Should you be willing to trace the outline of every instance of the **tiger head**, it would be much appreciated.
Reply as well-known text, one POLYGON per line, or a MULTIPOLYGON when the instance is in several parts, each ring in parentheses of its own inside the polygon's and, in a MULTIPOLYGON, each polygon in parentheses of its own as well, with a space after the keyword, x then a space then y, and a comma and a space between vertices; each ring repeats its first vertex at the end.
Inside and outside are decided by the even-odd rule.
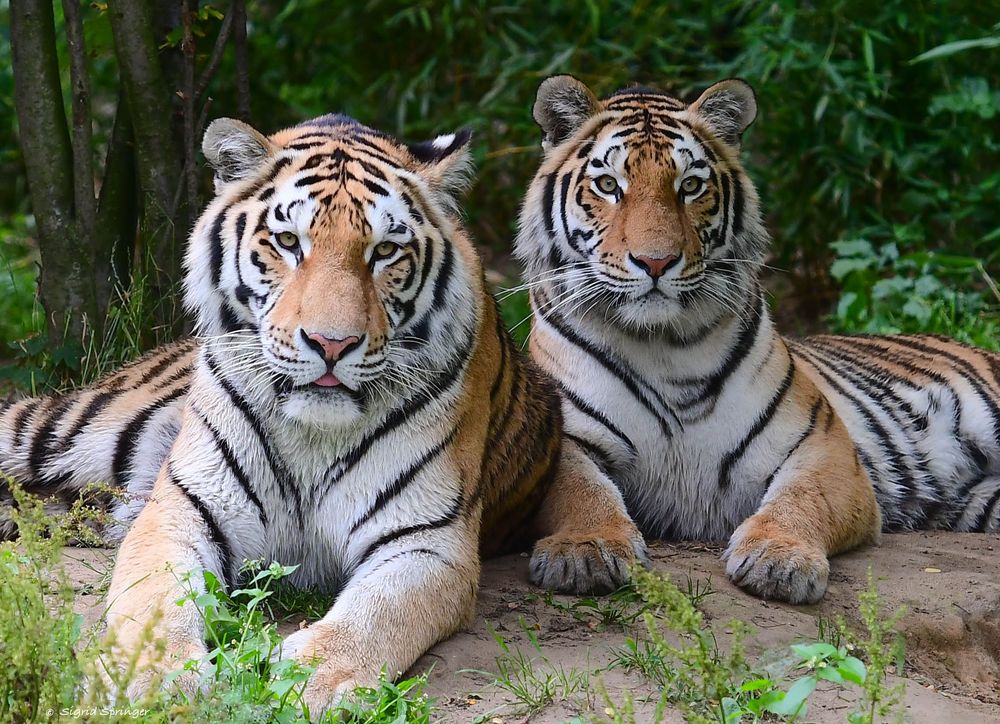
POLYGON ((580 80, 562 74, 542 82, 532 112, 543 133, 544 158, 522 207, 516 252, 526 264, 536 309, 540 314, 595 315, 631 332, 668 333, 685 339, 739 309, 752 289, 768 243, 761 223, 757 193, 738 160, 740 136, 756 117, 756 101, 752 89, 741 80, 725 80, 709 88, 689 105, 658 91, 640 87, 625 88, 600 101, 580 80))
POLYGON ((433 374, 452 364, 479 311, 475 291, 481 272, 459 225, 455 192, 466 183, 469 163, 467 130, 409 146, 341 115, 327 115, 267 137, 242 122, 222 118, 208 126, 202 152, 215 171, 216 196, 197 223, 186 256, 185 304, 194 316, 210 365, 243 382, 243 394, 272 401, 288 417, 330 429, 377 415, 435 383, 433 374))

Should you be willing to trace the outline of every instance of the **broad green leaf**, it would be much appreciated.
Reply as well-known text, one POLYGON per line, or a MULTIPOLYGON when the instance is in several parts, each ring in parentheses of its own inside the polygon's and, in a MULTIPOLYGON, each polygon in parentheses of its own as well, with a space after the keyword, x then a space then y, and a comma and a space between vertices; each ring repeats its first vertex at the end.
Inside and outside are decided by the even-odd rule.
POLYGON ((838 664, 838 670, 844 678, 859 685, 863 684, 866 679, 866 668, 864 663, 856 657, 848 656, 838 664))
POLYGON ((815 689, 818 681, 815 676, 806 676, 796 681, 789 689, 781 700, 769 706, 767 710, 780 716, 790 717, 799 713, 807 699, 815 689))

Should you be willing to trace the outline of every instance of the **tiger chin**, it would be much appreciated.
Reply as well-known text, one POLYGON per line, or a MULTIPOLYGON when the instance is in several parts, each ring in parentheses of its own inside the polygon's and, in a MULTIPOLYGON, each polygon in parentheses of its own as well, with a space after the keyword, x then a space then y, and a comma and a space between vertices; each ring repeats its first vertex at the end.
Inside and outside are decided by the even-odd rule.
POLYGON ((731 581, 757 596, 797 603, 815 603, 826 592, 830 556, 877 540, 881 532, 931 528, 996 531, 1000 528, 1000 356, 928 336, 783 338, 775 328, 758 277, 771 241, 762 223, 758 194, 739 161, 741 136, 757 115, 755 94, 743 80, 724 80, 689 104, 652 88, 628 87, 600 100, 576 78, 558 75, 541 83, 532 112, 543 133, 544 158, 522 206, 516 252, 526 266, 535 323, 531 339, 531 356, 557 380, 563 399, 565 432, 619 485, 630 511, 647 537, 728 540, 724 566, 731 581))
POLYGON ((561 409, 555 386, 513 345, 486 287, 482 264, 460 222, 456 195, 468 179, 467 131, 409 146, 343 116, 329 115, 268 136, 232 119, 215 120, 204 135, 203 153, 216 172, 216 194, 192 232, 185 259, 185 304, 196 321, 197 339, 160 348, 91 387, 60 398, 21 400, 0 408, 0 466, 36 493, 71 496, 89 481, 107 481, 131 495, 114 513, 124 535, 110 585, 107 621, 118 648, 130 653, 144 637, 147 624, 167 646, 166 660, 148 667, 126 694, 135 696, 161 672, 206 655, 202 618, 191 602, 176 605, 184 572, 208 569, 229 586, 237 584, 244 560, 273 560, 297 566, 291 582, 338 594, 324 618, 284 639, 281 656, 316 665, 304 696, 314 714, 357 686, 376 685, 380 671, 403 672, 432 645, 467 624, 474 612, 481 556, 516 550, 535 539, 530 578, 553 589, 583 592, 611 591, 627 580, 629 564, 645 555, 641 535, 626 513, 620 493, 581 449, 561 436, 561 409))

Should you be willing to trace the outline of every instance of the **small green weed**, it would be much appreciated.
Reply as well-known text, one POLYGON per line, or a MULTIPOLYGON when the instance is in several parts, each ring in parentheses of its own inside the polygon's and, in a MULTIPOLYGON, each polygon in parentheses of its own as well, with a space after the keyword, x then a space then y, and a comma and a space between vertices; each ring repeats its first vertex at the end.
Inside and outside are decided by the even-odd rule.
MULTIPOLYGON (((564 597, 557 598, 552 591, 546 591, 541 600, 547 605, 566 614, 598 631, 604 631, 613 627, 619 627, 624 630, 632 629, 641 616, 643 608, 641 596, 631 584, 626 584, 611 594, 600 597, 584 597, 572 601, 562 600, 564 597)), ((533 593, 527 600, 539 600, 533 593)))
POLYGON ((905 614, 905 608, 886 616, 884 612, 872 571, 868 570, 868 586, 859 596, 861 621, 865 630, 863 636, 851 631, 840 621, 840 628, 848 646, 858 651, 860 656, 867 662, 868 675, 863 682, 863 697, 858 709, 849 715, 850 724, 871 724, 901 709, 905 686, 903 682, 887 688, 886 676, 892 666, 897 675, 902 676, 905 666, 905 640, 897 628, 900 621, 905 614))
POLYGON ((351 698, 341 704, 330 718, 330 722, 343 722, 347 724, 424 724, 430 721, 432 712, 432 703, 423 690, 426 684, 426 676, 418 676, 394 684, 383 676, 377 688, 357 688, 351 698))
MULTIPOLYGON (((901 667, 900 639, 895 631, 901 612, 884 619, 876 588, 869 573, 869 588, 860 595, 861 617, 867 634, 858 637, 840 621, 834 626, 828 621, 820 622, 820 635, 827 640, 792 645, 783 672, 773 672, 746 657, 744 646, 748 630, 744 623, 733 621, 726 628, 731 637, 727 652, 719 646, 718 639, 694 604, 703 588, 693 587, 689 578, 686 593, 665 576, 639 569, 634 571, 636 588, 648 608, 643 615, 646 626, 645 639, 627 638, 625 646, 614 651, 610 668, 618 667, 638 673, 661 690, 654 721, 661 721, 668 705, 680 708, 688 722, 730 724, 776 717, 793 722, 807 715, 807 701, 821 680, 861 690, 859 708, 849 716, 850 724, 870 724, 898 708, 903 690, 898 686, 887 690, 884 679, 890 665, 901 667)), ((622 702, 616 703, 603 693, 609 722, 634 722, 634 701, 628 692, 622 702)))
POLYGON ((520 617, 519 624, 534 650, 534 656, 526 655, 519 647, 510 645, 499 632, 492 631, 493 636, 501 650, 501 654, 495 658, 497 674, 481 671, 472 672, 494 677, 494 685, 512 694, 522 706, 522 713, 529 716, 556 702, 569 700, 580 694, 589 694, 589 672, 574 669, 566 670, 563 666, 555 664, 544 654, 535 632, 520 617))

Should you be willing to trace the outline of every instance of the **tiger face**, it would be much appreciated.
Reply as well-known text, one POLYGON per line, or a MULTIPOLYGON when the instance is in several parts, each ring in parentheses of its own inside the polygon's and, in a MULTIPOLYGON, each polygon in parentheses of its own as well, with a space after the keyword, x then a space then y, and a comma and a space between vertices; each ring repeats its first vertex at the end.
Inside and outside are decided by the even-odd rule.
MULTIPOLYGON (((342 116, 326 116, 267 137, 232 119, 217 120, 205 134, 204 153, 216 170, 217 197, 197 225, 188 257, 187 305, 197 316, 199 332, 214 344, 233 370, 250 373, 245 381, 252 392, 271 397, 288 417, 328 427, 353 423, 393 405, 394 400, 421 387, 421 378, 447 355, 447 335, 429 321, 432 308, 459 303, 468 293, 459 279, 464 270, 451 247, 453 189, 461 183, 467 163, 468 131, 408 146, 342 116)), ((460 326, 467 310, 453 316, 453 325, 460 326)))
POLYGON ((598 315, 629 330, 666 331, 686 337, 717 322, 719 317, 740 308, 737 303, 753 285, 754 273, 763 256, 767 236, 760 223, 756 193, 737 159, 740 135, 753 120, 757 109, 751 88, 741 81, 731 80, 716 84, 690 105, 648 88, 627 88, 599 101, 581 82, 567 75, 547 79, 539 89, 533 115, 543 131, 544 159, 522 208, 517 250, 536 286, 535 308, 565 315, 598 315))

